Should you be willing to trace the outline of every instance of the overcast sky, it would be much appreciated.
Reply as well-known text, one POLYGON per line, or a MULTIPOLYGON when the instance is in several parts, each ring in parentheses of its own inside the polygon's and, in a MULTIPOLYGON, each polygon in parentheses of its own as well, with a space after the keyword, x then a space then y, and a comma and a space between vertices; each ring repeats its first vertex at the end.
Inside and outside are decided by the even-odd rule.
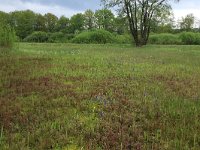
MULTIPOLYGON (((0 0, 0 10, 3 11, 8 12, 16 10, 24 10, 29 9, 39 13, 46 14, 44 13, 50 12, 58 16, 64 15, 68 17, 70 17, 74 14, 79 12, 83 12, 87 9, 90 9, 95 10, 101 8, 100 4, 100 0, 0 0)), ((182 0, 178 3, 173 3, 173 8, 175 16, 176 19, 181 18, 181 17, 187 15, 185 14, 193 13, 196 17, 200 19, 200 0, 182 0)))

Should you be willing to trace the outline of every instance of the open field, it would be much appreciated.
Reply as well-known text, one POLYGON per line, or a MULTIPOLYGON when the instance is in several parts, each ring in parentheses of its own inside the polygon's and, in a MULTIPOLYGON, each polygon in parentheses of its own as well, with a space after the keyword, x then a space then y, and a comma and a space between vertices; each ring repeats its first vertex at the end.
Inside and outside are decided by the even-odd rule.
POLYGON ((1 50, 0 59, 0 149, 7 149, 11 150, 24 149, 64 149, 74 150, 78 149, 99 150, 150 149, 189 150, 187 149, 200 150, 200 144, 200 46, 155 46, 151 45, 141 48, 135 48, 130 45, 85 45, 63 44, 25 44, 21 43, 18 50, 12 51, 9 53, 2 53, 6 50, 1 50))

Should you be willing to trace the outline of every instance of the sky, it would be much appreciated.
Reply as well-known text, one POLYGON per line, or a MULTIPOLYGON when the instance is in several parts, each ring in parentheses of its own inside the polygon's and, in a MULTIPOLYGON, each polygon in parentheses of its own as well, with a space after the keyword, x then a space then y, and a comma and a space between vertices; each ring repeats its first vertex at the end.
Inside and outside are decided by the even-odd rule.
MULTIPOLYGON (((9 12, 17 10, 24 10, 29 9, 34 11, 35 12, 43 14, 50 12, 58 16, 59 17, 63 15, 67 16, 65 17, 70 17, 74 14, 83 12, 87 9, 91 9, 94 10, 99 9, 103 6, 100 6, 100 0, 0 0, 0 11, 9 12)), ((200 0, 180 0, 180 2, 178 3, 172 3, 175 19, 177 20, 186 15, 190 13, 193 13, 195 17, 200 19, 200 0)))

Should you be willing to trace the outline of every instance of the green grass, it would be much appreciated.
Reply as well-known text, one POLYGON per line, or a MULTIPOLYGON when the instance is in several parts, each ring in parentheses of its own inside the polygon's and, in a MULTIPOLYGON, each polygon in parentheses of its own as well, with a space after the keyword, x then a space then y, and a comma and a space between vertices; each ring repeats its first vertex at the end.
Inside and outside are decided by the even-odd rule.
POLYGON ((130 45, 95 45, 55 44, 25 44, 21 43, 18 50, 2 53, 4 50, 0 50, 0 149, 70 149, 143 149, 174 149, 185 150, 189 149, 198 150, 200 145, 200 46, 157 46, 151 45, 141 48, 135 48, 130 45))

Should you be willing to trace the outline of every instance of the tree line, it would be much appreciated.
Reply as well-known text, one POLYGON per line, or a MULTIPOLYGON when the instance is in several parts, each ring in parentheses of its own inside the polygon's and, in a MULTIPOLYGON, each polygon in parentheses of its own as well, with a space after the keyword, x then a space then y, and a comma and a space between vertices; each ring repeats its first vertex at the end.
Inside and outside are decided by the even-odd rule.
MULTIPOLYGON (((79 13, 74 15, 70 18, 63 16, 59 18, 55 15, 51 13, 48 13, 44 15, 34 12, 30 10, 20 11, 15 11, 10 13, 0 12, 0 22, 7 24, 14 28, 17 36, 21 39, 23 39, 35 31, 40 31, 53 33, 56 32, 62 32, 66 34, 76 34, 86 30, 98 29, 102 29, 119 34, 123 34, 129 32, 129 27, 127 18, 124 16, 119 14, 115 16, 110 9, 101 9, 94 12, 91 10, 87 10, 83 13, 79 13)), ((171 8, 164 8, 160 14, 158 13, 156 18, 153 18, 153 21, 151 25, 151 31, 157 33, 164 33, 168 32, 169 33, 174 32, 177 30, 174 25, 173 14, 171 8)), ((188 31, 192 30, 194 22, 194 16, 191 14, 182 19, 180 23, 180 30, 184 30, 188 31)))
POLYGON ((79 13, 75 14, 70 18, 64 16, 58 17, 51 13, 47 13, 43 15, 29 10, 20 11, 16 11, 8 13, 0 11, 0 24, 7 25, 14 29, 17 36, 21 41, 32 41, 47 42, 55 41, 56 37, 62 37, 58 40, 61 42, 66 39, 70 39, 83 31, 88 31, 100 29, 119 35, 124 35, 129 34, 133 36, 133 41, 139 45, 146 45, 149 38, 150 33, 178 33, 184 31, 193 31, 198 32, 200 28, 194 28, 195 18, 193 14, 189 14, 177 22, 174 19, 173 12, 171 7, 166 0, 158 0, 154 1, 144 0, 136 0, 132 1, 128 0, 122 1, 102 0, 109 6, 99 10, 93 11, 89 9, 83 13, 79 13), (114 6, 118 6, 118 8, 121 8, 115 16, 111 10, 107 9, 114 6))
POLYGON ((120 34, 126 33, 128 29, 126 23, 125 18, 119 16, 115 17, 113 13, 110 10, 106 9, 102 9, 94 12, 91 10, 86 10, 83 14, 81 13, 76 14, 69 18, 62 16, 59 18, 55 15, 51 13, 48 13, 44 15, 37 13, 34 12, 30 10, 20 11, 15 11, 10 13, 0 12, 0 22, 4 22, 4 24, 8 24, 15 29, 16 33, 17 36, 21 39, 23 39, 35 31, 41 31, 51 33, 58 32, 62 32, 68 34, 75 34, 79 33, 84 30, 98 29, 102 29, 106 30, 110 32, 116 32, 120 34))

